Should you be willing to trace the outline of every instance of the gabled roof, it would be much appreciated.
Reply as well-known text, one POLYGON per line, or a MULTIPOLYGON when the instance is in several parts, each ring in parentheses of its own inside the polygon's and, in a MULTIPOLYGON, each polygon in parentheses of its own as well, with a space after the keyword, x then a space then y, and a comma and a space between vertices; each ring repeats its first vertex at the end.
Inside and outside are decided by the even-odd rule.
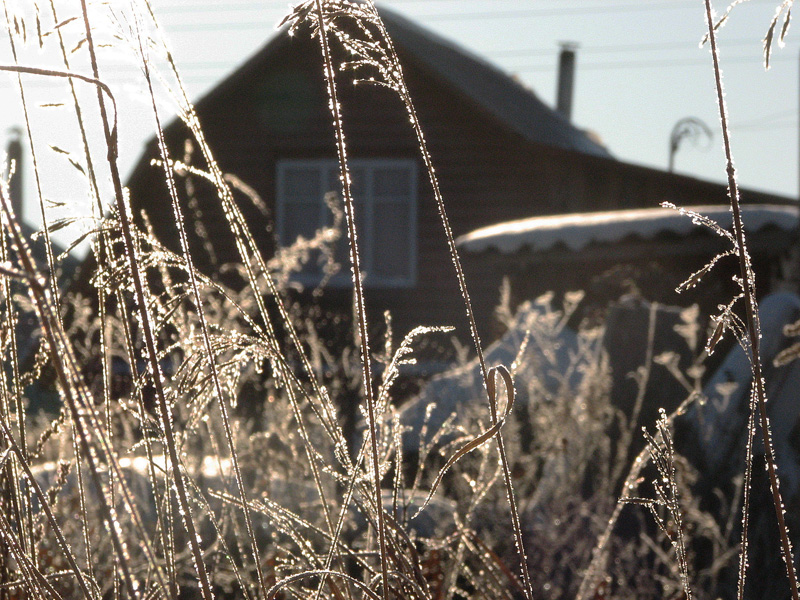
MULTIPOLYGON (((545 104, 531 91, 494 66, 454 43, 443 38, 387 9, 379 7, 380 14, 395 45, 420 66, 434 74, 453 88, 456 92, 515 132, 531 142, 602 157, 612 158, 607 149, 545 104)), ((287 44, 290 38, 284 26, 266 45, 198 102, 198 106, 208 103, 234 89, 243 82, 259 76, 263 71, 263 64, 269 57, 287 44)))
POLYGON ((559 113, 547 106, 531 91, 493 65, 452 42, 445 39, 395 13, 380 7, 380 14, 395 45, 403 48, 422 64, 442 77, 462 94, 511 128, 529 141, 609 158, 610 154, 606 148, 592 139, 584 132, 573 125, 559 113))

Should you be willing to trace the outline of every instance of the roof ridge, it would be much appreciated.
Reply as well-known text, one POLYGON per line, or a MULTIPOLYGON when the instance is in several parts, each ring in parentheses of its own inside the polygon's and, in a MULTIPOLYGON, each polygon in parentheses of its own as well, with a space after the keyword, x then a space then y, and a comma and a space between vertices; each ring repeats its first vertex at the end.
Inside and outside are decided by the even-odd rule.
MULTIPOLYGON (((421 64, 434 72, 472 102, 528 141, 606 158, 613 158, 607 149, 542 101, 536 93, 486 59, 408 18, 381 5, 378 10, 394 43, 413 55, 421 64)), ((288 26, 283 25, 260 49, 196 102, 195 107, 211 102, 257 70, 259 64, 289 41, 288 26)))
POLYGON ((412 53, 417 60, 436 72, 467 97, 529 141, 608 158, 613 158, 608 150, 563 116, 543 102, 535 92, 485 58, 393 11, 380 6, 378 10, 393 41, 412 53))

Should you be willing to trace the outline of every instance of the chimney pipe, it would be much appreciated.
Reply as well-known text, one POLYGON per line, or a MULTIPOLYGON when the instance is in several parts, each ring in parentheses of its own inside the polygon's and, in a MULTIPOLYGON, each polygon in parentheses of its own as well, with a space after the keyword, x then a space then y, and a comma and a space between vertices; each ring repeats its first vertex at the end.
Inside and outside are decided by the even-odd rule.
POLYGON ((8 182, 8 190, 11 206, 18 222, 22 222, 24 217, 23 210, 23 178, 22 147, 22 132, 18 127, 14 127, 9 130, 10 136, 6 149, 7 157, 6 171, 5 175, 11 179, 8 182), (11 174, 12 162, 14 166, 13 176, 11 174))
POLYGON ((577 44, 572 42, 562 42, 559 60, 557 97, 556 110, 569 121, 571 120, 574 80, 576 54, 577 44))

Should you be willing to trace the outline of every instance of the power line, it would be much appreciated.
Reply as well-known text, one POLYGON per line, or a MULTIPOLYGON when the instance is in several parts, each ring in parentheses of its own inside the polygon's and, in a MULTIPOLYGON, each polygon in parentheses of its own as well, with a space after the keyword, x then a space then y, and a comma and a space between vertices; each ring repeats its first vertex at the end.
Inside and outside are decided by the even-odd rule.
MULTIPOLYGON (((580 54, 610 54, 622 52, 643 52, 682 49, 691 50, 696 49, 699 43, 688 40, 669 42, 584 46, 580 46, 580 54)), ((251 29, 260 28, 263 24, 249 21, 245 22, 213 23, 182 23, 164 27, 169 32, 189 33, 202 31, 228 28, 237 29, 251 29)), ((486 56, 509 58, 535 56, 557 56, 556 48, 543 48, 535 48, 488 50, 479 52, 486 56)), ((761 40, 751 37, 733 38, 721 42, 721 48, 750 45, 761 49, 761 40)))
MULTIPOLYGON (((589 46, 580 46, 579 55, 599 53, 638 52, 669 50, 678 49, 697 49, 699 45, 699 40, 680 41, 649 43, 622 44, 589 46)), ((535 48, 521 49, 487 50, 483 54, 499 57, 532 56, 544 55, 549 56, 557 56, 556 48, 535 48)), ((749 45, 761 47, 761 41, 753 37, 733 38, 721 41, 720 45, 723 50, 727 47, 749 45)))
POLYGON ((786 121, 764 125, 758 126, 738 125, 732 125, 730 130, 738 132, 754 132, 778 129, 783 129, 790 130, 793 135, 798 124, 798 120, 793 120, 791 121, 786 121))
MULTIPOLYGON (((650 60, 629 60, 594 62, 583 62, 578 64, 578 71, 629 69, 662 68, 696 66, 706 66, 710 63, 707 56, 697 56, 699 57, 650 60)), ((210 72, 235 69, 239 62, 235 60, 229 61, 189 61, 185 62, 177 61, 179 70, 185 72, 191 72, 193 76, 199 78, 205 76, 198 72, 210 72)), ((517 66, 504 66, 506 71, 531 73, 540 72, 553 72, 553 65, 542 63, 517 66)), ((723 69, 726 64, 738 64, 763 62, 763 58, 759 55, 729 57, 723 60, 723 69)), ((123 63, 114 66, 114 71, 130 72, 139 70, 138 66, 123 63)), ((782 62, 794 60, 793 56, 776 54, 772 56, 771 62, 782 62)))
MULTIPOLYGON (((581 54, 628 52, 655 51, 677 49, 691 49, 699 44, 699 40, 693 40, 653 43, 619 44, 591 46, 581 46, 580 50, 581 54)), ((266 23, 250 20, 246 21, 239 21, 200 23, 191 23, 183 22, 172 25, 164 25, 165 30, 172 32, 189 33, 213 30, 231 29, 235 30, 258 29, 264 27, 266 23)), ((517 49, 485 50, 482 54, 495 57, 538 56, 556 56, 556 51, 552 48, 525 48, 517 49)), ((721 48, 748 45, 761 47, 761 40, 751 37, 744 38, 732 38, 721 41, 721 48)))
MULTIPOLYGON (((559 8, 549 7, 545 8, 539 7, 508 10, 474 11, 470 13, 454 12, 444 13, 440 12, 427 15, 420 15, 420 17, 434 17, 459 18, 463 15, 476 15, 482 18, 500 13, 515 16, 522 14, 531 14, 539 16, 553 14, 568 14, 594 12, 647 11, 665 9, 680 9, 693 7, 697 4, 695 0, 677 0, 643 3, 632 3, 628 0, 620 4, 615 4, 607 2, 599 2, 593 6, 576 7, 572 6, 564 8, 562 0, 555 3, 559 8)), ((155 3, 154 9, 157 16, 161 14, 178 14, 185 16, 190 13, 205 12, 216 12, 220 13, 256 11, 267 12, 262 0, 252 2, 229 2, 222 5, 217 3, 209 4, 199 4, 195 2, 191 6, 170 4, 161 5, 155 3)), ((464 4, 464 0, 393 0, 392 4, 425 4, 426 6, 437 3, 464 4)), ((759 3, 774 2, 774 0, 752 0, 753 3, 759 3)), ((587 0, 571 0, 573 4, 582 2, 587 0)), ((597 0, 588 0, 592 2, 597 2, 597 0)))
MULTIPOLYGON (((699 44, 699 40, 669 42, 603 45, 580 47, 580 54, 628 52, 640 52, 679 49, 695 49, 699 44)), ((255 29, 263 27, 264 23, 249 21, 232 22, 196 23, 189 23, 183 22, 172 25, 164 25, 165 31, 172 32, 191 33, 196 32, 229 28, 237 30, 244 29, 255 29)), ((521 49, 482 50, 481 54, 495 57, 556 56, 556 50, 552 48, 525 48, 521 49)), ((761 47, 761 41, 753 37, 724 39, 720 44, 723 49, 727 47, 749 45, 761 47)))
MULTIPOLYGON (((568 16, 574 14, 604 14, 618 12, 632 12, 649 11, 670 7, 666 5, 644 4, 646 5, 625 5, 601 7, 592 10, 576 9, 572 10, 558 9, 537 12, 520 10, 510 11, 497 11, 490 13, 479 12, 451 14, 436 13, 425 15, 412 15, 416 20, 422 22, 484 21, 488 19, 505 19, 529 17, 568 16)), ((224 21, 216 20, 209 22, 189 23, 184 20, 172 25, 162 22, 162 26, 169 32, 193 32, 227 30, 241 31, 263 29, 274 31, 276 24, 265 20, 250 19, 245 21, 224 21)))
POLYGON ((693 4, 678 5, 673 2, 663 2, 611 5, 603 5, 588 7, 565 7, 545 9, 541 8, 452 13, 432 13, 425 15, 416 15, 416 18, 432 21, 454 21, 503 18, 535 17, 561 16, 591 14, 603 14, 625 12, 647 12, 663 10, 684 9, 691 8, 693 4))
MULTIPOLYGON (((615 61, 588 63, 582 63, 577 66, 578 71, 585 70, 601 70, 626 69, 678 67, 697 66, 710 66, 710 59, 706 56, 697 58, 629 61, 615 61)), ((734 64, 764 62, 762 56, 740 56, 736 57, 723 58, 721 63, 724 70, 726 64, 734 64)), ((516 72, 553 72, 553 67, 551 63, 546 65, 527 65, 510 68, 516 72)), ((775 62, 782 62, 797 59, 793 56, 779 55, 773 55, 770 60, 771 64, 775 62)))
MULTIPOLYGON (((646 12, 694 8, 697 4, 692 0, 679 0, 667 1, 663 0, 658 2, 611 4, 603 3, 592 6, 562 6, 544 8, 540 6, 527 8, 497 9, 486 11, 463 11, 439 12, 413 15, 416 19, 431 21, 458 21, 465 20, 528 17, 566 16, 578 14, 602 14, 624 12, 646 12)), ((253 11, 266 12, 263 3, 254 3, 240 2, 221 5, 194 5, 190 8, 180 5, 168 5, 154 8, 156 15, 178 14, 185 17, 189 14, 198 12, 224 14, 234 12, 253 11)), ((405 0, 416 3, 424 1, 427 6, 434 0, 405 0)), ((753 3, 775 2, 773 0, 752 0, 753 3)))
POLYGON ((745 127, 750 127, 769 124, 777 119, 783 119, 785 122, 785 118, 789 116, 794 116, 797 111, 793 108, 774 112, 769 114, 736 124, 735 126, 740 128, 745 127))
MULTIPOLYGON (((582 62, 577 65, 578 70, 587 70, 633 68, 664 67, 685 66, 700 66, 709 64, 709 58, 705 56, 683 58, 609 61, 599 62, 582 62)), ((188 62, 178 62, 178 68, 186 70, 211 70, 233 68, 238 64, 234 61, 192 61, 188 62)), ((505 70, 526 72, 553 71, 553 64, 542 63, 519 66, 501 65, 505 70)), ((731 64, 763 62, 763 57, 759 55, 746 55, 723 58, 722 65, 731 64)), ((778 54, 773 54, 771 62, 777 61, 782 62, 792 60, 796 57, 778 54)), ((120 65, 120 68, 137 68, 131 65, 120 65)))
MULTIPOLYGON (((464 0, 392 0, 392 4, 416 4, 423 3, 427 4, 432 3, 459 3, 463 4, 464 0)), ((613 0, 610 2, 601 2, 598 0, 571 0, 572 3, 587 2, 593 2, 604 5, 613 5, 613 0)), ((680 3, 685 4, 696 4, 696 0, 672 0, 672 2, 676 4, 680 3)), ((551 3, 556 4, 563 4, 563 0, 550 0, 551 3)), ((484 0, 474 0, 474 1, 483 3, 485 4, 484 0)), ((536 4, 540 4, 543 2, 536 0, 536 4)), ((625 2, 627 0, 617 0, 625 2)))

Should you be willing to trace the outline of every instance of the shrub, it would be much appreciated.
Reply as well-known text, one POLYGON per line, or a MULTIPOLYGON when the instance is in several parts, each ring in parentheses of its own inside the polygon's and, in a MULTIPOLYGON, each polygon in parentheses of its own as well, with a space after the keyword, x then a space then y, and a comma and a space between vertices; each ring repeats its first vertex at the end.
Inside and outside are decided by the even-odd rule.
MULTIPOLYGON (((59 43, 64 63, 59 69, 3 67, 22 76, 60 77, 68 80, 85 155, 79 163, 97 211, 92 230, 95 298, 64 297, 56 284, 57 257, 48 252, 45 269, 35 263, 9 203, 7 185, 0 186, 0 205, 6 230, 1 248, 4 376, 0 405, 2 508, 0 512, 0 592, 7 597, 194 597, 469 598, 564 597, 690 596, 691 567, 700 564, 698 595, 714 595, 722 566, 732 554, 730 535, 690 492, 696 472, 675 452, 671 416, 663 415, 630 469, 607 431, 631 428, 610 399, 608 368, 597 328, 570 333, 571 353, 563 353, 570 306, 555 309, 546 298, 525 306, 516 317, 528 333, 515 343, 509 365, 493 364, 482 349, 442 197, 396 54, 373 4, 328 0, 301 3, 287 19, 291 29, 308 28, 319 39, 341 170, 344 219, 268 259, 262 256, 232 195, 232 183, 215 162, 147 2, 118 19, 118 34, 140 66, 156 124, 163 174, 169 188, 182 252, 169 251, 145 229, 135 227, 119 173, 116 106, 97 66, 96 16, 83 1, 74 21, 60 21, 51 4, 53 25, 45 26, 37 9, 34 19, 39 43, 59 43), (339 44, 354 56, 346 67, 393 90, 405 104, 428 173, 470 321, 477 359, 448 377, 471 377, 472 393, 461 387, 457 417, 446 414, 434 426, 432 411, 424 410, 420 428, 411 430, 391 400, 402 367, 414 361, 418 338, 443 334, 442 328, 415 328, 396 347, 389 326, 377 372, 366 323, 345 140, 329 46, 339 44), (357 332, 352 346, 329 351, 302 307, 293 305, 286 290, 305 259, 318 252, 332 260, 340 223, 349 241, 357 332), (196 270, 184 230, 194 215, 183 213, 175 191, 179 181, 190 174, 214 185, 241 259, 235 268, 248 284, 236 290, 196 270), (176 83, 175 98, 206 170, 173 160, 165 145, 154 88, 153 56, 165 60, 176 83), (57 388, 63 408, 49 425, 25 412, 33 382, 57 388), (339 420, 337 390, 360 390, 364 424, 359 437, 346 435, 339 420), (15 321, 22 311, 34 311, 41 330, 41 346, 27 363, 19 356, 15 321), (72 71, 62 30, 67 23, 79 24, 92 76, 72 71), (84 126, 90 118, 101 122, 111 188, 107 193, 84 126), (650 508, 657 526, 635 514, 621 532, 613 529, 630 503, 650 508), (655 465, 654 500, 637 491, 649 460, 655 465), (97 99, 81 100, 76 86, 95 88, 97 99)), ((742 262, 742 296, 723 308, 714 339, 727 327, 737 330, 754 357, 754 411, 764 405, 758 358, 758 322, 741 222, 737 217, 733 244, 742 262), (737 300, 747 305, 744 323, 733 313, 737 300)), ((6 12, 12 44, 23 42, 30 26, 6 12)), ((45 222, 45 242, 58 226, 45 222)), ((738 199, 731 167, 733 210, 738 199)), ((732 505, 720 511, 728 521, 732 505)))

